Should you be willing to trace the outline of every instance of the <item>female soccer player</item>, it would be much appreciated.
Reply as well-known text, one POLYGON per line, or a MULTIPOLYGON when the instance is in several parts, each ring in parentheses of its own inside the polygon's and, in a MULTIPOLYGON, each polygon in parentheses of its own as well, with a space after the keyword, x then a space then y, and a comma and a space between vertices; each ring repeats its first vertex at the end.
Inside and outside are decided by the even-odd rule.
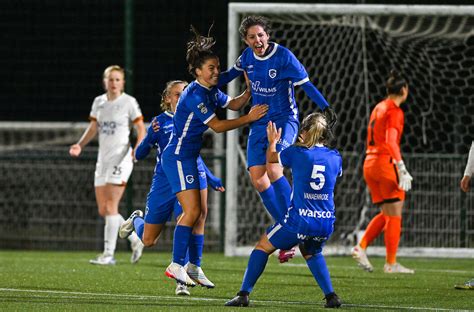
MULTIPOLYGON (((341 305, 341 301, 335 293, 330 279, 329 272, 321 252, 324 244, 332 234, 335 214, 333 195, 337 177, 342 174, 342 158, 338 152, 325 146, 330 137, 330 130, 326 119, 321 113, 312 113, 303 120, 299 142, 279 152, 277 148, 277 142, 281 139, 282 129, 277 129, 276 124, 270 121, 267 127, 268 146, 266 154, 267 162, 274 164, 291 168, 293 179, 293 196, 290 201, 291 191, 287 191, 283 195, 288 200, 289 206, 279 205, 278 220, 274 225, 270 226, 257 244, 250 257, 240 290, 236 297, 226 303, 226 306, 248 306, 250 293, 265 268, 269 255, 277 249, 287 249, 298 244, 310 270, 325 295, 326 303, 325 307, 336 308, 341 305)), ((275 174, 269 172, 269 177, 273 185, 282 183, 286 179, 281 173, 275 174)))
POLYGON ((247 102, 250 96, 248 89, 239 96, 232 100, 217 88, 220 69, 219 60, 217 56, 211 49, 215 42, 213 38, 201 36, 192 27, 195 37, 187 43, 187 59, 189 72, 197 79, 188 85, 180 97, 176 111, 173 117, 173 130, 171 138, 162 155, 162 166, 174 193, 175 193, 183 209, 183 215, 178 221, 174 234, 173 245, 173 261, 166 270, 166 275, 184 284, 193 285, 188 282, 186 271, 183 267, 192 232, 201 227, 203 210, 198 175, 197 161, 202 143, 202 133, 209 128, 219 133, 239 127, 259 119, 265 115, 268 109, 267 105, 255 105, 247 115, 231 120, 220 120, 215 113, 217 106, 238 110, 247 102))
MULTIPOLYGON (((166 146, 171 135, 173 124, 172 120, 178 101, 179 97, 188 83, 180 80, 168 82, 162 94, 161 108, 163 113, 154 118, 148 129, 147 134, 136 150, 136 157, 139 161, 147 156, 152 148, 157 148, 156 163, 151 186, 147 198, 145 218, 142 218, 143 214, 141 210, 136 210, 122 225, 119 233, 122 238, 127 238, 134 230, 147 248, 155 245, 166 223, 171 218, 172 212, 178 219, 181 214, 182 210, 161 166, 161 153, 166 146)), ((198 160, 201 200, 203 212, 199 218, 203 219, 199 227, 194 229, 190 239, 189 250, 189 261, 186 266, 186 271, 193 281, 205 287, 213 288, 214 284, 207 279, 201 268, 202 251, 204 242, 204 225, 207 214, 207 183, 206 178, 214 189, 223 192, 224 188, 221 181, 211 173, 199 155, 198 160)), ((176 295, 189 295, 186 285, 177 282, 176 295)))
MULTIPOLYGON (((281 151, 294 143, 299 126, 298 109, 295 98, 294 87, 301 86, 305 92, 317 106, 329 116, 331 127, 335 121, 336 116, 323 96, 309 79, 308 75, 304 67, 290 50, 274 42, 270 42, 270 22, 262 16, 247 16, 242 20, 239 30, 241 37, 248 46, 231 69, 221 74, 218 85, 223 85, 245 72, 250 80, 253 105, 257 103, 268 103, 269 111, 265 117, 251 124, 247 152, 248 167, 252 183, 259 193, 266 208, 276 222, 278 211, 275 203, 279 194, 275 192, 270 182, 267 172, 278 174, 282 172, 283 168, 272 163, 266 165, 265 152, 267 145, 265 130, 266 124, 270 121, 276 123, 277 127, 282 129, 282 138, 277 144, 277 151, 281 151)), ((295 252, 287 254, 284 250, 279 257, 281 262, 287 261, 295 252)))
POLYGON ((414 273, 414 270, 405 267, 396 262, 396 255, 401 233, 402 209, 404 204, 405 192, 411 189, 412 176, 408 172, 402 158, 399 144, 404 125, 404 114, 400 105, 406 101, 408 94, 408 83, 397 71, 392 70, 386 84, 387 98, 376 105, 370 117, 367 133, 367 141, 366 156, 363 169, 364 173, 364 178, 369 189, 373 203, 382 209, 370 222, 361 240, 352 250, 352 256, 358 263, 361 268, 369 272, 374 270, 366 255, 366 249, 374 239, 384 231, 384 238, 386 249, 386 262, 384 266, 384 273, 414 273))
MULTIPOLYGON (((106 68, 103 74, 103 81, 106 93, 95 98, 90 115, 90 124, 78 142, 70 147, 69 153, 73 157, 79 157, 83 148, 99 133, 99 149, 94 182, 99 215, 105 218, 104 239, 104 252, 95 259, 90 260, 90 264, 109 265, 115 265, 114 254, 119 228, 124 220, 118 210, 118 206, 133 168, 133 152, 129 142, 130 128, 129 124, 133 123, 137 131, 137 145, 145 135, 145 127, 143 121, 143 117, 136 99, 124 92, 125 78, 124 70, 120 66, 114 65, 106 68)), ((131 262, 136 263, 141 257, 143 246, 139 238, 132 234, 129 238, 133 250, 131 262)))
MULTIPOLYGON (((471 179, 474 174, 474 141, 472 141, 466 165, 465 170, 463 177, 460 182, 460 187, 462 191, 467 193, 469 191, 471 184, 471 179)), ((461 289, 474 290, 474 278, 473 278, 463 283, 465 284, 460 284, 454 285, 455 289, 461 289)))

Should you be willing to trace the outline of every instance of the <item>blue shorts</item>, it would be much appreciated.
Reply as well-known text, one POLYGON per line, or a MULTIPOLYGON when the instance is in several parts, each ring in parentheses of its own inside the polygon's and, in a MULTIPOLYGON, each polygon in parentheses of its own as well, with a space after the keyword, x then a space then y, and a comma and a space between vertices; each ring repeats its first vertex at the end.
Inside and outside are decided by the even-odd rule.
POLYGON ((151 224, 163 224, 170 220, 172 213, 174 209, 174 206, 177 201, 176 195, 172 191, 171 187, 166 177, 163 172, 160 174, 156 174, 153 178, 152 184, 149 192, 147 198, 145 213, 145 222, 151 224))
MULTIPOLYGON (((172 189, 162 168, 158 168, 153 178, 152 184, 150 188, 149 194, 148 192, 145 213, 145 222, 151 224, 163 224, 170 220, 173 213, 176 219, 182 212, 182 208, 178 201, 176 196, 172 189)), ((201 167, 202 171, 199 171, 199 181, 201 190, 207 188, 207 183, 205 171, 201 167)))
POLYGON ((275 248, 284 250, 288 250, 295 246, 299 244, 303 244, 305 251, 308 255, 314 255, 322 252, 322 249, 325 243, 330 237, 322 237, 310 236, 302 234, 296 233, 291 232, 279 223, 275 223, 275 224, 267 228, 266 232, 267 236, 270 242, 275 248))
MULTIPOLYGON (((248 168, 259 165, 266 165, 266 151, 268 146, 268 142, 266 130, 266 125, 258 125, 252 127, 248 138, 247 149, 247 166, 248 168)), ((277 143, 276 147, 278 152, 288 147, 294 143, 298 135, 299 121, 291 119, 286 119, 282 121, 275 121, 277 128, 282 128, 282 132, 281 139, 277 143)))
POLYGON ((192 157, 190 158, 184 158, 178 159, 174 157, 163 157, 162 167, 171 186, 172 192, 175 194, 187 190, 194 189, 201 190, 200 181, 200 175, 198 171, 197 158, 192 157))

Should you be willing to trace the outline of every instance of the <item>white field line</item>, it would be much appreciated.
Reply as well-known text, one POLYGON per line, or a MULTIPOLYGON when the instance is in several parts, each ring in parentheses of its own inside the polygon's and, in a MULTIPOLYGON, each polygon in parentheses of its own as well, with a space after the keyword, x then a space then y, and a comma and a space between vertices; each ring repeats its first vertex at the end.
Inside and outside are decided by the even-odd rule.
MULTIPOLYGON (((93 297, 105 297, 109 298, 112 297, 125 298, 137 300, 151 299, 160 300, 169 300, 174 301, 179 300, 190 301, 218 301, 224 303, 224 299, 193 297, 171 296, 158 296, 146 295, 124 294, 103 293, 83 292, 65 291, 43 290, 35 290, 7 288, 0 288, 0 292, 9 292, 28 293, 37 296, 41 294, 45 294, 58 295, 62 298, 78 298, 81 296, 88 298, 93 297)), ((346 307, 369 308, 373 309, 412 310, 435 311, 448 311, 469 312, 473 310, 457 310, 440 308, 420 307, 395 306, 375 305, 342 304, 346 307)), ((253 300, 250 302, 284 305, 298 304, 301 305, 309 305, 314 306, 315 302, 295 301, 283 301, 261 300, 253 300)))
MULTIPOLYGON (((473 271, 457 270, 452 270, 432 269, 421 269, 415 268, 416 273, 417 272, 425 272, 444 273, 465 274, 474 274, 474 269, 473 271)), ((354 266, 329 265, 328 264, 328 268, 341 268, 346 269, 361 270, 357 265, 355 262, 354 266)), ((284 266, 299 267, 303 267, 307 268, 306 264, 299 263, 293 264, 295 263, 285 263, 279 265, 284 266)))

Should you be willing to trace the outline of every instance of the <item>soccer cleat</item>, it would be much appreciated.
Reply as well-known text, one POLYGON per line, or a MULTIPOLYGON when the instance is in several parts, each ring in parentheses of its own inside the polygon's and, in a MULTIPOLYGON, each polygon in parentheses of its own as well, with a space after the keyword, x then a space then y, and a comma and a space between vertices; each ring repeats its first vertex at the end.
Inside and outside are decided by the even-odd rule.
POLYGON ((248 307, 250 302, 248 294, 249 293, 239 292, 238 291, 237 296, 230 300, 225 303, 225 306, 248 307))
POLYGON ((140 210, 135 210, 129 217, 129 218, 122 223, 119 230, 119 234, 120 238, 127 238, 134 231, 134 227, 133 222, 135 217, 143 217, 143 212, 140 210))
POLYGON ((196 285, 193 280, 191 280, 183 266, 176 263, 172 262, 167 268, 165 272, 166 276, 167 276, 174 279, 179 283, 183 284, 187 286, 193 287, 196 285))
POLYGON ((142 255, 144 247, 143 242, 142 244, 141 240, 137 239, 136 241, 131 244, 132 252, 131 260, 130 260, 132 264, 136 264, 140 259, 142 255))
POLYGON ((188 263, 185 267, 187 273, 190 278, 195 282, 201 286, 209 288, 214 288, 215 286, 205 275, 201 267, 195 265, 191 263, 188 263))
POLYGON ((337 295, 337 294, 333 292, 325 296, 326 303, 324 307, 327 308, 339 308, 342 304, 341 300, 340 299, 337 295))
POLYGON ((288 250, 281 250, 280 249, 278 258, 280 262, 280 263, 284 263, 289 261, 289 260, 293 258, 296 252, 296 250, 294 246, 293 248, 292 248, 288 250))
POLYGON ((180 284, 182 283, 177 283, 177 288, 176 286, 175 294, 179 296, 190 296, 190 293, 186 285, 180 284))
POLYGON ((90 265, 91 264, 100 265, 115 265, 116 263, 116 261, 113 256, 109 255, 101 254, 97 256, 97 258, 89 260, 90 265))
POLYGON ((468 290, 474 290, 474 279, 471 279, 463 284, 455 285, 454 287, 455 289, 468 290))
POLYGON ((358 245, 357 245, 352 248, 351 252, 353 259, 355 259, 358 263, 359 267, 368 272, 373 272, 373 267, 371 263, 369 261, 366 254, 365 250, 363 249, 358 245))
POLYGON ((407 268, 398 263, 392 264, 385 263, 384 268, 384 273, 397 273, 414 274, 415 272, 414 270, 410 269, 407 268))

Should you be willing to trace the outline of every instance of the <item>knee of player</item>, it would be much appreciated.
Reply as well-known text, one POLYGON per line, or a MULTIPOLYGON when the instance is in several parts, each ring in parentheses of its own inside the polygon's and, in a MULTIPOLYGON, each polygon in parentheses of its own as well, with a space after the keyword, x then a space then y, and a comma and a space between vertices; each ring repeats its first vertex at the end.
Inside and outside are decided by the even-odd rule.
POLYGON ((208 212, 206 211, 208 210, 201 210, 201 215, 200 213, 199 219, 205 221, 207 217, 208 212))
POLYGON ((269 188, 270 184, 270 181, 267 175, 264 176, 256 179, 252 179, 252 183, 258 192, 262 192, 269 188))
POLYGON ((157 239, 158 238, 154 238, 144 237, 143 238, 142 242, 145 247, 151 247, 155 245, 156 245, 157 239))
POLYGON ((269 178, 271 182, 273 182, 277 180, 283 176, 283 167, 279 166, 280 165, 275 166, 275 164, 267 164, 267 173, 269 178))

